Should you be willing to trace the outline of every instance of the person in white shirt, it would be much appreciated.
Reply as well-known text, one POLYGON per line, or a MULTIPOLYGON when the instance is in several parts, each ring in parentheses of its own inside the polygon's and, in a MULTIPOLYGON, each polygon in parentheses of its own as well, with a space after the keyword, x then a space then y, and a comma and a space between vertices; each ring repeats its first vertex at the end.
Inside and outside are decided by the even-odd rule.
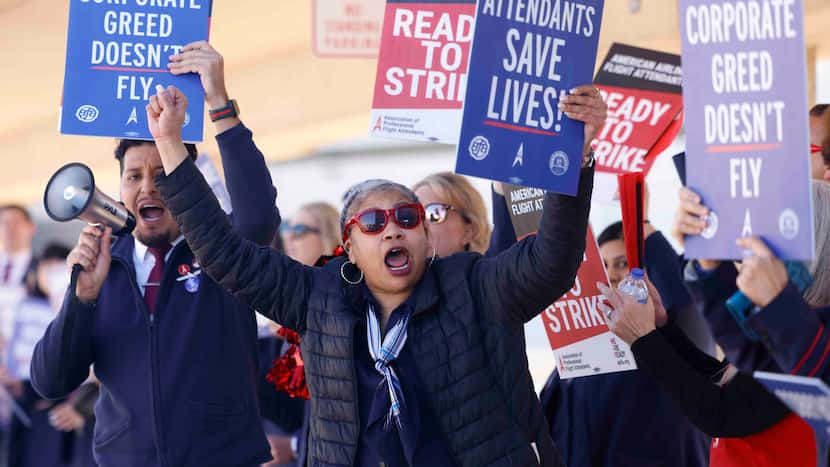
POLYGON ((35 232, 35 226, 29 213, 24 207, 14 204, 0 206, 0 286, 22 286, 26 272, 29 268, 32 260, 32 242, 35 232))

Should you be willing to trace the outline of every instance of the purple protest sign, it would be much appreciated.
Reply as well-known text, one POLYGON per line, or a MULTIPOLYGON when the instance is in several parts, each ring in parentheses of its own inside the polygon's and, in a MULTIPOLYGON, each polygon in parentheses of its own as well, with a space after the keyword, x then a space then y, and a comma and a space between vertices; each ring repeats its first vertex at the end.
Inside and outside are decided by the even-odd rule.
POLYGON ((803 32, 803 0, 680 0, 684 105, 686 113, 687 178, 689 187, 698 193, 713 213, 704 234, 686 239, 686 255, 691 258, 740 259, 744 254, 735 244, 736 239, 750 234, 764 237, 781 259, 812 260, 814 248, 807 119, 806 56, 803 32))

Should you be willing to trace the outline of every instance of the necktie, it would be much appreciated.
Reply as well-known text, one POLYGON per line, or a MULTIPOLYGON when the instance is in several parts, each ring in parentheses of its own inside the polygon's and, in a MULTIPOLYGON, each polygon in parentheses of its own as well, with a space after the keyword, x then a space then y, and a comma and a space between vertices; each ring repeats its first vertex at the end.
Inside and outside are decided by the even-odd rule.
POLYGON ((170 245, 165 246, 167 247, 159 248, 152 247, 147 250, 155 257, 155 263, 149 275, 145 288, 144 299, 150 313, 155 312, 156 303, 163 273, 166 253, 170 250, 170 245))

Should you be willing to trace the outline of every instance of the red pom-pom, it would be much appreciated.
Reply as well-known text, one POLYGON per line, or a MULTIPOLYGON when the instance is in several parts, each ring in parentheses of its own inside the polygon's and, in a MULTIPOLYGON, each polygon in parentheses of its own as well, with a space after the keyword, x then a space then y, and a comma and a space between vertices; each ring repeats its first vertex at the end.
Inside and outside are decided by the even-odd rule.
POLYGON ((291 344, 298 345, 300 344, 299 334, 292 330, 283 326, 277 331, 277 335, 285 340, 291 344))
POLYGON ((292 330, 282 326, 276 333, 291 344, 289 348, 282 357, 275 360, 272 367, 266 376, 266 380, 274 384, 276 389, 286 393, 293 398, 301 398, 307 400, 311 398, 307 387, 304 369, 304 364, 299 346, 299 335, 292 330))

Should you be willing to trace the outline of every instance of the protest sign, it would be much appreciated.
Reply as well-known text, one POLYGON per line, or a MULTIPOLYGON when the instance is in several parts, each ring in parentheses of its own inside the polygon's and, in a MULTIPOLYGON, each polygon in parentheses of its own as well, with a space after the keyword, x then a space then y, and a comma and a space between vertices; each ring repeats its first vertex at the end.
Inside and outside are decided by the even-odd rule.
MULTIPOLYGON (((551 345, 560 377, 564 379, 636 369, 636 363, 628 345, 610 332, 605 322, 605 317, 597 305, 606 299, 596 286, 596 282, 609 283, 593 232, 589 226, 587 233, 585 254, 572 289, 542 312, 541 318, 551 345)), ((537 230, 542 211, 544 190, 505 184, 505 199, 517 238, 521 239, 532 234, 537 230)))
POLYGON ((536 232, 540 221, 543 208, 543 203, 545 191, 537 188, 518 186, 520 185, 504 184, 504 195, 510 217, 518 240, 536 232))
POLYGON ((44 335, 46 330, 56 315, 55 311, 47 300, 27 298, 19 301, 15 306, 12 331, 8 340, 4 366, 8 374, 15 379, 26 380, 30 379, 30 365, 36 344, 44 335))
POLYGON ((682 97, 680 56, 616 43, 611 46, 594 80, 608 107, 608 117, 605 125, 593 143, 597 171, 594 199, 601 202, 616 200, 616 181, 611 177, 622 173, 637 172, 648 173, 658 155, 672 143, 682 127, 682 97))
POLYGON ((781 259, 808 260, 814 257, 807 116, 806 63, 803 30, 803 4, 801 0, 778 2, 767 0, 681 0, 680 15, 684 76, 683 88, 686 119, 687 183, 712 211, 707 228, 702 235, 686 239, 686 256, 693 258, 740 259, 745 255, 734 243, 737 238, 752 235, 762 236, 781 259))
POLYGON ((381 32, 384 10, 384 0, 312 0, 312 42, 315 55, 326 58, 372 58, 377 56, 380 43, 381 32))
POLYGON ((70 7, 65 72, 59 131, 64 134, 88 135, 151 140, 144 108, 157 85, 178 87, 188 98, 188 109, 182 132, 184 141, 197 142, 203 139, 204 94, 198 74, 175 76, 168 71, 169 56, 180 52, 183 46, 194 41, 208 39, 212 1, 208 0, 143 0, 112 2, 101 2, 85 0, 70 0, 70 7))
POLYGON ((523 2, 496 0, 482 0, 478 4, 474 39, 470 59, 461 133, 457 150, 456 171, 465 174, 545 189, 572 195, 576 193, 583 154, 584 124, 566 117, 558 108, 559 100, 575 87, 591 83, 602 16, 603 0, 579 0, 556 2, 535 0, 523 2))
POLYGON ((387 0, 381 45, 379 54, 369 132, 373 136, 456 144, 459 136, 462 104, 466 87, 469 52, 474 30, 475 0, 447 0, 415 1, 387 0))
POLYGON ((631 370, 636 369, 636 363, 632 352, 626 343, 609 331, 603 314, 597 305, 606 299, 596 286, 597 281, 608 285, 609 282, 592 229, 588 228, 585 255, 572 289, 545 310, 542 314, 542 320, 556 358, 558 372, 563 379, 631 370))
POLYGON ((830 388, 820 380, 816 378, 764 372, 755 372, 753 376, 773 394, 811 426, 816 436, 817 445, 819 452, 818 459, 827 459, 828 446, 830 439, 830 388))

